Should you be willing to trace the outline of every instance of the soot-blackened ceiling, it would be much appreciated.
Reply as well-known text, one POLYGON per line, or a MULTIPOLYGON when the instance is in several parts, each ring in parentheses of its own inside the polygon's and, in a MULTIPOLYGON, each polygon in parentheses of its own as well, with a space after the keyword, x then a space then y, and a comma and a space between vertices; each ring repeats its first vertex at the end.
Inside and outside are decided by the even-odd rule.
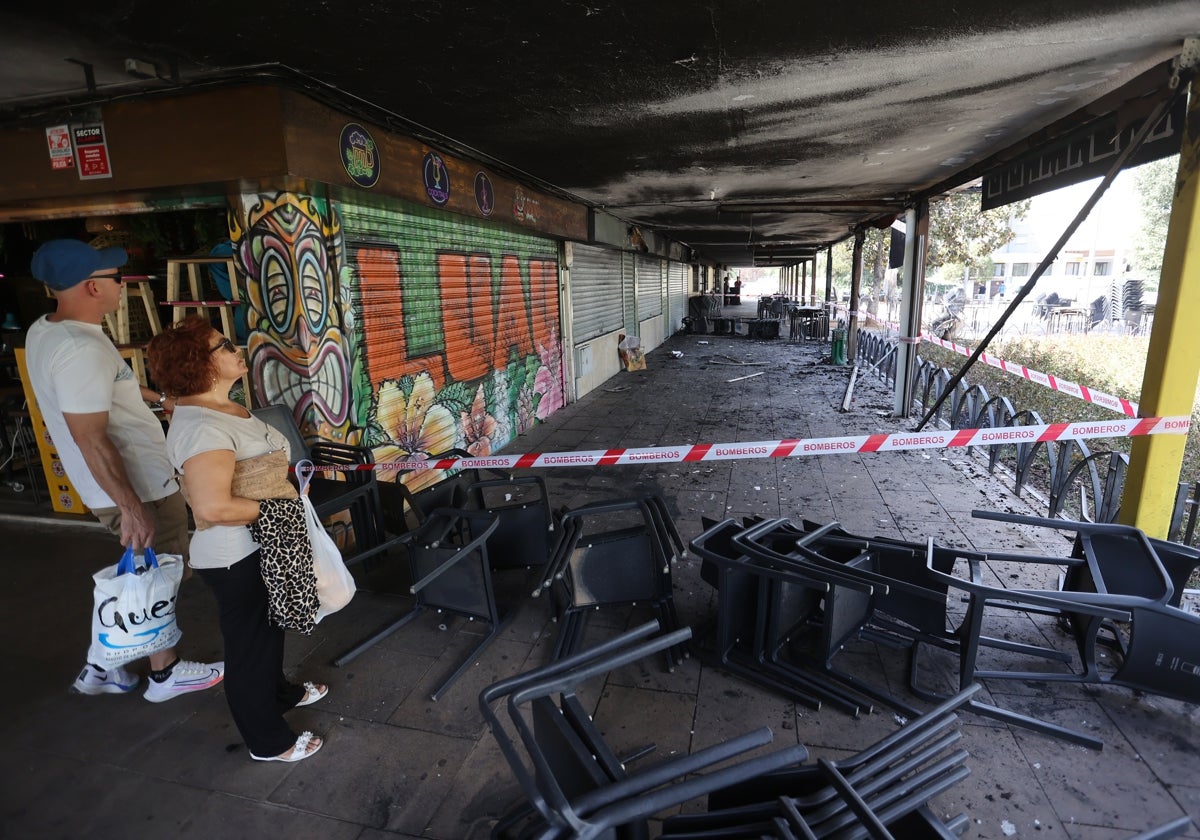
POLYGON ((31 120, 44 108, 85 96, 83 62, 91 64, 98 96, 192 85, 215 75, 246 77, 287 68, 286 74, 396 115, 419 137, 445 140, 453 151, 469 150, 650 230, 659 231, 715 261, 744 266, 758 253, 827 244, 844 237, 852 225, 892 214, 911 196, 952 182, 987 159, 1105 97, 1179 53, 1184 38, 1200 33, 1200 2, 1105 0, 811 3, 782 0, 630 3, 533 0, 487 2, 338 3, 286 0, 173 4, 135 0, 106 4, 67 0, 1 13, 0 120, 31 120), (126 57, 152 63, 163 78, 135 81, 123 70, 126 57), (772 202, 787 202, 786 213, 770 209, 772 202))

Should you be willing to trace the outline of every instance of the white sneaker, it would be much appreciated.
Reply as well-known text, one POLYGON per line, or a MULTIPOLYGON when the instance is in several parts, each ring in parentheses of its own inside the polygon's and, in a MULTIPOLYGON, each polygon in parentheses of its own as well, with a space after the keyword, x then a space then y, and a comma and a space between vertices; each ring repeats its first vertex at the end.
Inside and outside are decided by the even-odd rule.
POLYGON ((71 693, 93 695, 111 693, 125 693, 133 691, 139 683, 139 677, 125 670, 121 665, 105 670, 88 662, 69 689, 71 693))
POLYGON ((176 663, 167 679, 161 683, 151 679, 147 680, 148 685, 144 697, 151 702, 162 702, 185 693, 207 689, 223 680, 224 665, 223 661, 209 664, 181 660, 176 663))

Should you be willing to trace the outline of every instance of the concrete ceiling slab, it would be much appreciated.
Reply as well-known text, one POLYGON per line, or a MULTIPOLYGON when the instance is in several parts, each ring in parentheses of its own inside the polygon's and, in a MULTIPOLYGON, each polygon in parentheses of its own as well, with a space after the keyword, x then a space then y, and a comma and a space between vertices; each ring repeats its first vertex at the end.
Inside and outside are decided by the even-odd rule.
POLYGON ((385 110, 419 136, 477 154, 637 225, 665 233, 714 261, 748 266, 757 248, 827 244, 916 195, 968 173, 999 152, 1068 118, 1178 54, 1185 38, 1200 33, 1200 4, 1194 0, 1011 0, 1005 3, 939 0, 919 3, 674 0, 654 3, 549 0, 332 4, 281 0, 164 4, 135 0, 106 4, 65 0, 0 14, 0 122, 29 121, 60 103, 198 83, 213 76, 248 77, 282 67, 324 91, 385 110), (136 81, 123 71, 126 57, 153 63, 163 78, 136 81), (92 64, 96 93, 87 94, 80 63, 92 64))

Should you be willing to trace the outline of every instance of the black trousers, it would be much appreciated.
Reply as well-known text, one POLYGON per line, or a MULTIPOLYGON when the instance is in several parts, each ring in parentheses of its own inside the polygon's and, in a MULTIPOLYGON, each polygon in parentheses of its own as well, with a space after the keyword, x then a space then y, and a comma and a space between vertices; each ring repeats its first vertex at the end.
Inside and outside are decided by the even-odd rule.
POLYGON ((271 625, 268 620, 268 599, 260 568, 261 555, 257 551, 225 569, 197 569, 200 576, 213 590, 219 606, 219 622, 225 646, 225 693, 234 721, 250 752, 259 756, 276 756, 290 749, 298 737, 281 716, 304 697, 304 687, 288 682, 283 673, 284 631, 271 625))

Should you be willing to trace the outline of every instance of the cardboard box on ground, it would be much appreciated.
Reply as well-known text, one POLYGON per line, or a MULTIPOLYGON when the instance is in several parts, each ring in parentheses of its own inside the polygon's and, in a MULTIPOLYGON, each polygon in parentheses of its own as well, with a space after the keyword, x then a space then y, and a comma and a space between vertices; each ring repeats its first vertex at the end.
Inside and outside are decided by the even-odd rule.
POLYGON ((628 371, 646 370, 646 365, 644 354, 640 346, 640 339, 635 336, 628 336, 621 334, 618 338, 618 352, 623 367, 628 371))

